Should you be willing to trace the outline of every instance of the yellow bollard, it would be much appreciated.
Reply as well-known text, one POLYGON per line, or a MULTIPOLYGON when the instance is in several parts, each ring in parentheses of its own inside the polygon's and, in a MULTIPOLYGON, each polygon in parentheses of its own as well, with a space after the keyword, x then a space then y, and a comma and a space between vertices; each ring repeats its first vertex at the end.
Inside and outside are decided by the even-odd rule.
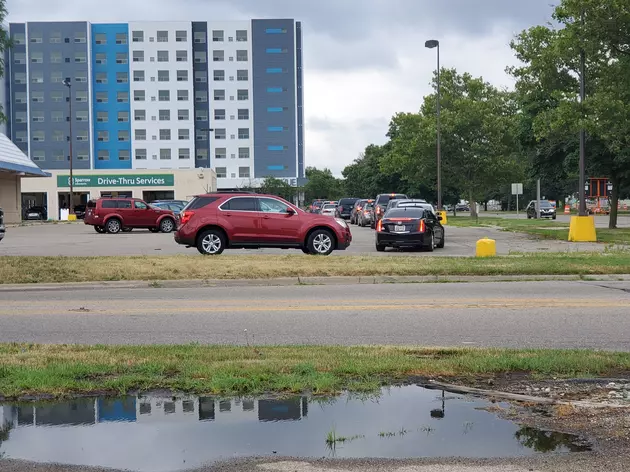
POLYGON ((68 221, 76 221, 77 219, 76 214, 69 214, 68 217, 68 221))
POLYGON ((476 257, 491 257, 496 256, 496 241, 488 238, 484 238, 477 241, 476 246, 476 257))
POLYGON ((439 221, 443 225, 447 225, 447 212, 442 210, 437 212, 439 221))
POLYGON ((570 227, 568 240, 574 242, 597 242, 595 224, 593 216, 572 216, 570 222, 570 227))

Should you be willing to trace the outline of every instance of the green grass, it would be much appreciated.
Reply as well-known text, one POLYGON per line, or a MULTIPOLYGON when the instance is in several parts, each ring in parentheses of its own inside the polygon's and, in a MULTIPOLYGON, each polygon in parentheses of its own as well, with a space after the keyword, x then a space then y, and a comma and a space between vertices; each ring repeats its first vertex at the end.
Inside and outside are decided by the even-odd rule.
POLYGON ((388 257, 366 256, 345 256, 315 257, 303 255, 273 256, 235 256, 203 257, 191 255, 176 256, 44 257, 0 256, 0 284, 93 282, 100 281, 147 281, 150 286, 158 289, 162 286, 159 281, 169 280, 208 279, 265 279, 281 277, 352 276, 364 277, 377 276, 429 276, 542 275, 578 275, 623 274, 630 272, 630 251, 609 251, 602 253, 577 252, 573 253, 530 253, 482 259, 471 257, 450 257, 428 260, 414 256, 388 257))
POLYGON ((444 378, 472 379, 485 378, 510 372, 526 373, 538 377, 567 377, 623 375, 630 371, 630 353, 571 350, 448 349, 409 347, 324 347, 318 346, 246 347, 187 345, 179 346, 105 346, 0 344, 0 395, 10 398, 44 394, 58 397, 80 394, 104 393, 123 394, 133 391, 164 389, 200 394, 229 395, 248 395, 269 392, 284 394, 310 392, 317 394, 331 394, 346 389, 357 392, 375 392, 381 386, 405 381, 411 378, 440 376, 444 378))
MULTIPOLYGON (((480 216, 478 219, 467 217, 448 218, 448 226, 465 227, 499 227, 506 231, 519 232, 537 236, 546 239, 561 240, 568 241, 569 223, 563 223, 551 220, 519 219, 480 216)), ((630 228, 624 228, 612 229, 604 228, 596 228, 598 242, 611 244, 626 245, 630 245, 630 228)))

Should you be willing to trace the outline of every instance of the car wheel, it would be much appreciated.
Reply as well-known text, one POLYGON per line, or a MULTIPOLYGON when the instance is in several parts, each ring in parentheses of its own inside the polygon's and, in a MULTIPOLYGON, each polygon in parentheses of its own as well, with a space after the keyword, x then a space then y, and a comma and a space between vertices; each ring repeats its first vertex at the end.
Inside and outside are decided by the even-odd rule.
POLYGON ((309 254, 310 256, 310 251, 306 248, 301 248, 302 252, 306 254, 309 254))
POLYGON ((428 252, 433 252, 435 248, 435 239, 434 234, 432 231, 430 232, 429 243, 426 248, 428 252))
POLYGON ((442 249, 445 247, 445 236, 446 235, 442 234, 442 237, 440 241, 437 245, 436 247, 442 249))
POLYGON ((555 215, 551 218, 554 220, 558 219, 557 218, 555 215))
POLYGON ((94 226, 95 231, 100 234, 105 233, 105 228, 101 226, 94 226))
POLYGON ((334 247, 334 239, 330 231, 324 229, 320 229, 315 231, 310 235, 308 240, 307 247, 310 253, 314 255, 329 255, 333 251, 334 247))
POLYGON ((386 246, 384 245, 376 244, 375 247, 377 252, 384 252, 386 248, 386 246))
POLYGON ((160 223, 160 231, 164 233, 169 233, 173 231, 175 227, 175 221, 170 218, 164 218, 160 223))
POLYGON ((119 219, 115 218, 112 218, 107 221, 106 226, 106 231, 111 234, 115 234, 119 233, 122 229, 122 225, 119 219))
POLYGON ((220 231, 214 230, 207 230, 200 235, 198 239, 197 246, 199 252, 204 255, 219 255, 224 251, 226 244, 224 235, 220 231))
POLYGON ((375 229, 375 223, 373 222, 370 223, 370 228, 373 229, 375 229))

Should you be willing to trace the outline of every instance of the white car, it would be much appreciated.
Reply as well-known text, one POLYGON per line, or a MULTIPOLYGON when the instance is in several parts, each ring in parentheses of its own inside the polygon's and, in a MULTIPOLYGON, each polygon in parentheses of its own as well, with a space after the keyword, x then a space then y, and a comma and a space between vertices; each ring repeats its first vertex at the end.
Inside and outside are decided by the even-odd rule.
POLYGON ((323 205, 320 214, 328 216, 336 216, 337 204, 335 203, 328 203, 323 205))

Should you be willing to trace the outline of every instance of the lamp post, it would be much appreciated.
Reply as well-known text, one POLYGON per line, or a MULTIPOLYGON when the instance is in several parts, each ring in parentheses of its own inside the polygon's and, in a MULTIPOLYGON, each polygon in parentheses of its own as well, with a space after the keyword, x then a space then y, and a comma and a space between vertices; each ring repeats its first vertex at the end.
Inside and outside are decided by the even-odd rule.
POLYGON ((438 40, 429 40, 425 42, 425 47, 430 49, 437 48, 437 106, 436 104, 437 112, 437 187, 438 199, 437 204, 438 210, 442 210, 442 199, 441 176, 441 95, 440 72, 440 44, 438 40))
POLYGON ((69 118, 68 117, 69 125, 69 189, 70 193, 69 200, 69 218, 70 220, 70 215, 74 215, 73 190, 73 153, 72 146, 73 142, 72 129, 72 103, 71 82, 69 78, 65 78, 62 84, 68 88, 68 96, 69 118))

